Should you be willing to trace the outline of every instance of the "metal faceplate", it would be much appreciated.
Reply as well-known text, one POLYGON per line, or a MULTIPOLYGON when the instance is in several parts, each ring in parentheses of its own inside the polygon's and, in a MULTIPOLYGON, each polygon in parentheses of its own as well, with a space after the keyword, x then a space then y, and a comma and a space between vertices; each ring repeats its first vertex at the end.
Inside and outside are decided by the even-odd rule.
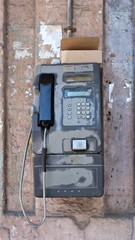
POLYGON ((39 78, 41 74, 48 73, 54 74, 55 79, 54 94, 54 126, 49 129, 47 140, 47 150, 48 154, 47 161, 46 188, 46 197, 64 197, 87 196, 85 197, 94 196, 101 196, 103 193, 103 158, 102 113, 101 84, 100 65, 95 63, 93 64, 79 64, 39 65, 36 70, 34 86, 34 111, 32 123, 32 145, 34 156, 34 174, 35 196, 42 197, 42 166, 41 162, 42 142, 41 130, 38 126, 39 110, 39 98, 40 94, 39 87, 39 78))

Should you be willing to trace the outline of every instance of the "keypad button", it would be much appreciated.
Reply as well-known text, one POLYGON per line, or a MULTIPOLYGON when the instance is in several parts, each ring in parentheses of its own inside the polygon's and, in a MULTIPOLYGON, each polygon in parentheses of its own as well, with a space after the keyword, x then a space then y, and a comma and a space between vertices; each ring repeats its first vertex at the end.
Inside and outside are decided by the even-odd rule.
POLYGON ((86 106, 86 110, 89 110, 91 108, 88 106, 86 106))
POLYGON ((85 111, 82 111, 82 114, 85 115, 85 111))
POLYGON ((70 111, 68 111, 68 115, 71 115, 73 113, 70 111))
POLYGON ((80 110, 82 108, 78 107, 77 106, 77 110, 80 110))
POLYGON ((73 118, 72 117, 71 115, 69 116, 68 117, 69 120, 73 118))
POLYGON ((71 107, 73 105, 69 104, 68 103, 68 107, 71 107))
POLYGON ((77 115, 80 115, 81 112, 79 111, 77 111, 77 115))
POLYGON ((89 119, 90 119, 90 115, 87 115, 86 118, 89 119))
POLYGON ((85 107, 83 105, 82 110, 85 110, 85 107))
POLYGON ((86 114, 90 114, 90 111, 86 111, 86 114))
POLYGON ((85 119, 85 115, 82 115, 82 119, 85 119))
POLYGON ((68 110, 71 111, 73 109, 70 107, 68 107, 68 110))
POLYGON ((77 115, 77 119, 80 119, 82 117, 79 115, 77 115))
POLYGON ((82 105, 78 102, 77 105, 78 106, 82 105))
POLYGON ((88 102, 87 101, 86 106, 90 106, 90 103, 88 102))
POLYGON ((85 106, 85 103, 83 102, 80 104, 83 106, 85 106))

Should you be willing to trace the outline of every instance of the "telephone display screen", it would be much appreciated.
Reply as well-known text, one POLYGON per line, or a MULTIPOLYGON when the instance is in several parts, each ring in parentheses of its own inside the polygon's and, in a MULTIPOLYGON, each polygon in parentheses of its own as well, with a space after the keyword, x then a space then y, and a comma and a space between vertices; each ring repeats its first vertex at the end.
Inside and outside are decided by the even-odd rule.
POLYGON ((65 89, 64 92, 64 96, 65 98, 76 97, 90 97, 92 93, 92 88, 88 88, 90 89, 65 89))

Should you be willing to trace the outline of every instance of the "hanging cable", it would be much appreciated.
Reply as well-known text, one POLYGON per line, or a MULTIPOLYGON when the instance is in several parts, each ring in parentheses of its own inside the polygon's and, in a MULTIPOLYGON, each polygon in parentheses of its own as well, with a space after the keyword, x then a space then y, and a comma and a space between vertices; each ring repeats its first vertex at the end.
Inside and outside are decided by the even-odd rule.
POLYGON ((43 202, 44 210, 43 217, 40 222, 36 223, 34 223, 30 220, 25 211, 23 202, 22 197, 22 190, 24 174, 25 165, 27 156, 28 149, 31 137, 32 132, 32 128, 30 128, 30 129, 27 142, 26 145, 24 154, 23 158, 21 174, 20 178, 19 191, 19 198, 22 211, 24 215, 24 216, 28 222, 30 224, 35 227, 37 227, 41 225, 45 222, 46 216, 46 200, 45 191, 46 173, 45 175, 46 169, 46 162, 47 146, 46 141, 47 133, 47 129, 45 128, 43 132, 43 136, 42 149, 42 155, 43 171, 43 202))

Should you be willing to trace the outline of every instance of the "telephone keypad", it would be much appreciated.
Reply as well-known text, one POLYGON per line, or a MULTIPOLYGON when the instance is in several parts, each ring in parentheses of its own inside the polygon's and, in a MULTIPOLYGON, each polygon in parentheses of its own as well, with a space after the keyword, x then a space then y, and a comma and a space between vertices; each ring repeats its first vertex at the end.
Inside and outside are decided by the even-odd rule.
POLYGON ((78 101, 76 105, 77 105, 76 111, 77 109, 77 119, 81 119, 79 118, 86 119, 90 119, 90 103, 88 102, 84 103, 86 102, 79 103, 78 101))
POLYGON ((72 99, 64 99, 63 104, 63 124, 66 126, 71 125, 75 126, 76 125, 94 125, 95 123, 95 117, 94 104, 93 99, 85 99, 81 98, 75 99, 76 98, 72 99))

